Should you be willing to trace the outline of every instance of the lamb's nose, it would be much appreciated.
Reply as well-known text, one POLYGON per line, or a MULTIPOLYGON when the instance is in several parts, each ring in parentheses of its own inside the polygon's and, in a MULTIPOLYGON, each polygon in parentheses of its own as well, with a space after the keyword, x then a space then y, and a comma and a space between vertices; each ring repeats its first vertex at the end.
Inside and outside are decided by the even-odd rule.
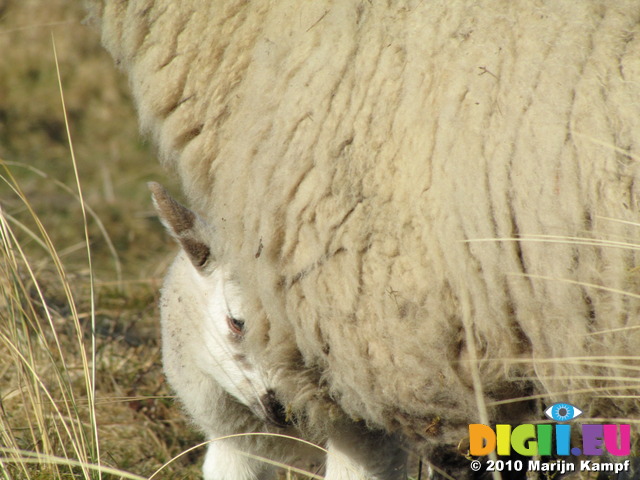
POLYGON ((268 390, 266 394, 261 398, 261 402, 265 411, 267 421, 275 426, 283 428, 292 424, 287 418, 287 415, 284 406, 277 400, 274 390, 268 390))

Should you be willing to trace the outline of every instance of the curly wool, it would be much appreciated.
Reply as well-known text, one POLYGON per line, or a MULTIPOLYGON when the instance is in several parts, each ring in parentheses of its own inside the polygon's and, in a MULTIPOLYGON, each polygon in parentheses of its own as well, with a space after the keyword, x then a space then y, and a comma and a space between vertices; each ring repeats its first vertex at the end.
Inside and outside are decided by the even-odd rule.
POLYGON ((191 204, 216 230, 216 257, 232 265, 245 292, 251 324, 247 340, 266 365, 281 369, 281 395, 314 426, 325 422, 327 409, 433 445, 458 443, 469 423, 480 421, 486 406, 489 420, 515 422, 531 408, 525 401, 506 408, 502 401, 540 393, 548 404, 559 399, 577 404, 591 417, 638 416, 637 402, 616 397, 637 394, 637 346, 640 342, 636 239, 638 235, 640 135, 640 1, 400 1, 391 3, 335 0, 266 2, 186 0, 180 2, 142 0, 95 2, 92 7, 106 47, 129 76, 143 129, 154 138, 163 161, 178 171, 191 204))

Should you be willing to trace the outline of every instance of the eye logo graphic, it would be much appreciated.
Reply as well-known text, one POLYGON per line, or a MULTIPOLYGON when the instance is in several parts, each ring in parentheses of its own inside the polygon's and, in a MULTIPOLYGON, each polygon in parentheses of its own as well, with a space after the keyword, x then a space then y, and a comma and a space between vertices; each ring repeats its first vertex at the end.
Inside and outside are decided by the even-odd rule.
POLYGON ((559 422, 565 422, 570 421, 580 416, 583 412, 578 408, 567 403, 556 403, 545 410, 545 415, 552 420, 559 422))

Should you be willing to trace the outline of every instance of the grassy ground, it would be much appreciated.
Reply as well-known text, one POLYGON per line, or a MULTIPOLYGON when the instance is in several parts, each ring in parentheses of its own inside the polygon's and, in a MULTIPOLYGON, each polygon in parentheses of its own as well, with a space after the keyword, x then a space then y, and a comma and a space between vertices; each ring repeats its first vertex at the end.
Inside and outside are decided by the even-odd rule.
MULTIPOLYGON (((125 80, 102 49, 95 33, 82 24, 81 2, 58 0, 0 0, 0 275, 0 479, 98 478, 88 467, 55 464, 76 461, 112 467, 147 477, 171 458, 202 440, 175 405, 161 371, 157 303, 158 284, 175 248, 153 215, 145 182, 153 178, 179 190, 164 175, 148 145, 141 141, 125 80), (54 40, 84 203, 79 198, 59 91, 53 47, 54 40), (82 209, 86 209, 88 238, 86 243, 82 209)), ((201 448, 176 460, 155 478, 198 478, 201 448)), ((106 473, 102 478, 120 478, 106 473)))

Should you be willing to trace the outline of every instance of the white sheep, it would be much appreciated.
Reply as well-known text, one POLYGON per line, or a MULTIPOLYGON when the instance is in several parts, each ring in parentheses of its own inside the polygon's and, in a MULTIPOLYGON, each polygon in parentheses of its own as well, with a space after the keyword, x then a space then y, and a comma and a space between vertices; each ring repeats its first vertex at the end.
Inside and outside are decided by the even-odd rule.
POLYGON ((127 2, 88 0, 106 47, 128 74, 144 131, 152 134, 162 159, 179 173, 189 201, 212 228, 209 245, 217 261, 235 275, 249 327, 242 343, 257 364, 273 375, 276 396, 300 422, 300 429, 329 437, 336 425, 360 425, 405 437, 407 444, 447 468, 473 422, 521 423, 542 418, 543 407, 562 399, 583 408, 583 419, 617 420, 639 416, 637 347, 640 343, 638 252, 640 141, 640 0, 441 1, 402 0, 391 2, 351 0, 281 1, 131 0, 127 2))

